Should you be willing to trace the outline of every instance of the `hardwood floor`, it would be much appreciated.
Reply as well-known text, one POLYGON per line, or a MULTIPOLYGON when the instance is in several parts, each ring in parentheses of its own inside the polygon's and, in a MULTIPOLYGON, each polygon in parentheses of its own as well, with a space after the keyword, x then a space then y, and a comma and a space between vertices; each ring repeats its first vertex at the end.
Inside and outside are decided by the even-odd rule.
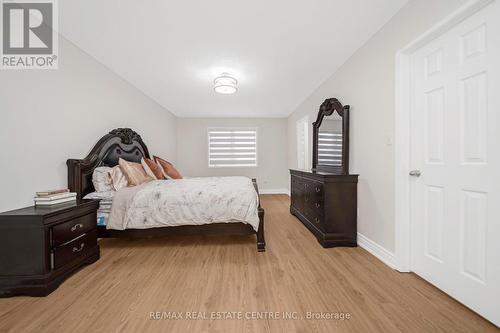
POLYGON ((257 253, 254 237, 176 237, 136 240, 105 239, 100 242, 102 258, 96 263, 85 268, 70 278, 48 297, 42 298, 19 297, 0 300, 0 332, 207 332, 455 332, 499 332, 497 328, 415 275, 397 273, 360 248, 323 249, 299 221, 289 214, 289 197, 284 195, 265 195, 261 200, 266 212, 267 253, 257 253), (288 312, 288 316, 305 317, 307 312, 340 313, 348 314, 350 319, 339 320, 327 319, 207 319, 187 320, 185 312, 197 312, 208 317, 218 311, 227 316, 226 312, 241 312, 242 317, 265 316, 264 312, 288 312), (181 312, 183 319, 150 319, 151 312, 164 312, 181 312))

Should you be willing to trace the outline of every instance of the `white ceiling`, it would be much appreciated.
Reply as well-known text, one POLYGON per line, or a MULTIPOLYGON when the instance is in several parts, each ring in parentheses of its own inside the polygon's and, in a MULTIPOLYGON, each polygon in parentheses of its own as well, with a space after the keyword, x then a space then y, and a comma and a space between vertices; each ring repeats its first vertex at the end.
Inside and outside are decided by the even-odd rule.
POLYGON ((252 0, 248 1, 232 0, 189 1, 185 0, 150 0, 146 1, 128 0, 65 0, 59 2, 61 34, 176 115, 182 117, 286 117, 323 82, 405 4, 408 0, 252 0), (212 80, 223 71, 231 73, 239 80, 239 91, 233 95, 220 95, 213 92, 212 80))

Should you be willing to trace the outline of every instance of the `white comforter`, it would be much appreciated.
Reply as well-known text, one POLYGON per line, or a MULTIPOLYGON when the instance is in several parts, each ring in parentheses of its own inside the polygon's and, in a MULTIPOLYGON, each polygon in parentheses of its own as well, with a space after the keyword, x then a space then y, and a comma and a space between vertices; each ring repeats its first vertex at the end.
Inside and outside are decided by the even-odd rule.
POLYGON ((153 181, 139 186, 122 189, 115 194, 107 228, 116 230, 133 229, 143 229, 169 226, 196 225, 225 222, 241 222, 250 224, 256 232, 259 226, 258 209, 259 200, 251 180, 246 177, 207 177, 205 178, 193 178, 177 180, 165 180, 153 181))

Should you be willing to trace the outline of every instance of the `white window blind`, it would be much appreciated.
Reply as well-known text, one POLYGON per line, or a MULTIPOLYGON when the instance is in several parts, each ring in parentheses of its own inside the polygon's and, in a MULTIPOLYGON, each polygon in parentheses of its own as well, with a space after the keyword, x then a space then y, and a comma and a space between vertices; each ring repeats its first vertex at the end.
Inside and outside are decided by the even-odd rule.
POLYGON ((254 128, 208 128, 208 145, 209 167, 257 167, 257 130, 254 128))
POLYGON ((333 132, 321 131, 318 138, 318 163, 323 165, 338 166, 342 166, 342 134, 333 132))

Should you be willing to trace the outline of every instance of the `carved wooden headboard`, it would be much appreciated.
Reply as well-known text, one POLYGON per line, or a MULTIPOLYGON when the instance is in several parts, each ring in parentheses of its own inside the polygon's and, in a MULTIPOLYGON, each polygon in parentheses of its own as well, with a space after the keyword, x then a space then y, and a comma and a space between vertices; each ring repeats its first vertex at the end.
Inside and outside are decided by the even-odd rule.
POLYGON ((148 149, 139 134, 129 128, 119 128, 113 130, 99 140, 89 153, 84 159, 67 159, 68 175, 68 187, 72 192, 76 192, 79 199, 85 196, 85 195, 94 191, 94 187, 92 181, 93 172, 96 167, 103 166, 107 166, 112 167, 118 165, 118 159, 122 158, 128 161, 139 162, 139 164, 142 157, 150 158, 148 149))

